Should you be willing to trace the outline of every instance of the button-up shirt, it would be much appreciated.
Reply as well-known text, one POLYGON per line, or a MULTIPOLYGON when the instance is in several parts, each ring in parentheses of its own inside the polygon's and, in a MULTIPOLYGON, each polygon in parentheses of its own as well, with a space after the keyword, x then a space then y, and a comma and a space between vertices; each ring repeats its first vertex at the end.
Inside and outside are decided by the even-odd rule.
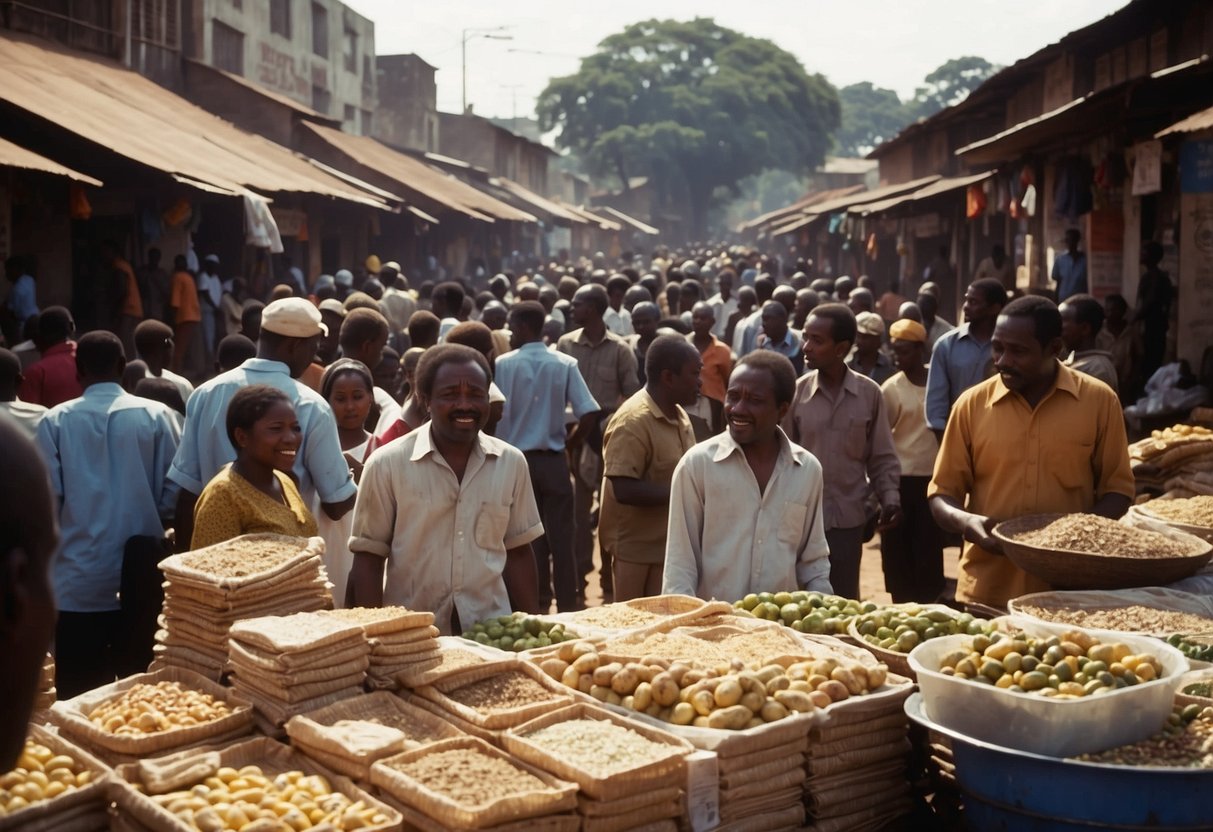
POLYGON ((23 324, 30 318, 38 314, 39 310, 36 301, 36 287, 34 278, 27 273, 19 276, 13 284, 5 303, 12 312, 18 323, 23 324))
POLYGON ((634 331, 632 326, 630 313, 627 309, 622 307, 618 311, 609 306, 603 315, 603 321, 609 331, 622 338, 632 335, 634 331))
MULTIPOLYGON (((700 353, 702 362, 701 379, 701 395, 720 402, 724 401, 728 380, 732 370, 733 362, 731 350, 713 335, 711 345, 700 353)), ((694 345, 694 335, 687 335, 688 341, 694 345)))
MULTIPOLYGON (((1107 386, 1058 363, 1056 383, 1033 410, 1021 395, 1008 389, 999 377, 991 378, 968 391, 955 405, 947 427, 927 495, 949 495, 973 512, 999 521, 1036 513, 1066 513, 1090 511, 1097 499, 1108 493, 1135 495, 1122 411, 1116 396, 1107 386)), ((962 554, 957 599, 1001 606, 1012 597, 1049 588, 1045 583, 1021 571, 1007 559, 966 543, 962 554)))
POLYGON ((854 350, 847 362, 848 367, 854 371, 871 379, 878 385, 882 385, 897 372, 891 359, 883 352, 877 352, 876 360, 870 372, 863 368, 856 352, 854 350))
POLYGON ((798 376, 804 372, 804 356, 802 350, 801 336, 789 328, 782 339, 778 341, 773 341, 764 333, 758 336, 756 344, 757 349, 774 351, 790 359, 798 376))
POLYGON ((626 342, 610 331, 605 332, 603 338, 595 344, 582 328, 563 335, 559 340, 557 347, 558 351, 574 358, 591 393, 602 409, 613 410, 639 389, 636 355, 626 342))
POLYGON ((41 405, 49 408, 80 396, 83 392, 77 376, 75 358, 76 342, 68 340, 49 347, 42 353, 42 357, 23 371, 23 381, 19 390, 19 397, 24 401, 41 405))
POLYGON ((735 325, 732 348, 738 358, 742 357, 755 349, 757 339, 761 331, 761 309, 757 309, 749 315, 743 318, 735 325))
POLYGON ((570 405, 576 418, 601 409, 580 373, 576 359, 555 350, 550 350, 541 342, 532 342, 497 358, 495 365, 495 382, 506 397, 502 418, 497 427, 497 436, 522 451, 545 450, 560 451, 565 449, 565 405, 570 405))
POLYGON ((490 617, 510 614, 511 607, 503 576, 508 550, 527 544, 544 534, 524 457, 516 448, 480 432, 461 481, 433 444, 429 423, 373 454, 363 471, 349 544, 350 550, 382 557, 387 561, 383 603, 434 612, 436 627, 449 635, 452 608, 465 628, 490 617))
POLYGON ((935 345, 941 337, 954 329, 954 325, 940 317, 936 316, 927 332, 927 344, 929 349, 933 350, 935 345))
POLYGON ((921 386, 914 383, 902 372, 898 372, 883 384, 881 388, 895 448, 900 462, 902 477, 931 477, 939 445, 936 435, 928 429, 925 419, 925 385, 921 386))
POLYGON ((820 384, 819 371, 813 370, 798 380, 792 403, 784 420, 783 428, 792 441, 806 448, 820 461, 825 477, 823 515, 826 529, 859 527, 866 521, 865 501, 873 490, 883 507, 900 506, 900 468, 879 386, 867 378, 848 369, 840 388, 832 393, 820 384))
POLYGON ((633 563, 660 564, 664 558, 669 505, 642 506, 624 504, 616 501, 610 477, 621 477, 668 485, 681 458, 695 443, 693 428, 685 411, 676 405, 677 416, 672 420, 664 414, 646 389, 642 389, 629 398, 610 419, 603 437, 604 480, 601 493, 600 544, 620 559, 633 563))
POLYGON ((51 409, 40 422, 35 439, 46 462, 59 508, 61 545, 52 565, 53 579, 59 609, 74 612, 100 612, 120 609, 118 596, 125 543, 132 536, 163 536, 163 519, 171 518, 177 490, 166 476, 180 437, 168 406, 125 393, 117 383, 99 383, 86 388, 81 397, 51 409))
POLYGON ((717 293, 707 301, 714 311, 715 321, 711 333, 718 338, 724 338, 727 328, 728 320, 738 307, 737 295, 733 294, 726 300, 722 298, 721 294, 717 293))
POLYGON ((1084 253, 1080 252, 1072 255, 1067 251, 1057 256, 1054 261, 1051 277, 1057 284, 1058 303, 1073 295, 1088 292, 1087 259, 1084 253))
POLYGON ((290 398, 302 431, 302 440, 293 469, 305 504, 311 505, 316 494, 324 503, 339 503, 354 495, 356 490, 348 463, 342 454, 335 419, 329 406, 320 395, 291 377, 287 364, 267 359, 254 358, 198 387, 186 403, 186 417, 181 442, 169 473, 169 478, 191 493, 200 494, 205 485, 226 465, 236 459, 236 451, 228 438, 225 426, 228 405, 237 390, 255 384, 266 384, 283 391, 290 398))
POLYGON ((727 431, 694 446, 676 467, 672 484, 666 555, 663 576, 663 593, 691 595, 706 599, 737 600, 752 592, 805 589, 831 592, 827 545, 821 511, 823 483, 821 466, 813 456, 780 433, 781 450, 771 476, 763 492, 742 450, 727 431))
POLYGON ((8 415, 30 439, 34 438, 39 423, 48 410, 43 406, 24 402, 19 400, 0 402, 0 411, 8 415))
POLYGON ((925 408, 928 426, 933 430, 943 430, 946 426, 950 410, 962 393, 989 377, 993 373, 991 341, 980 342, 971 334, 969 325, 965 323, 947 333, 936 342, 930 358, 925 408))

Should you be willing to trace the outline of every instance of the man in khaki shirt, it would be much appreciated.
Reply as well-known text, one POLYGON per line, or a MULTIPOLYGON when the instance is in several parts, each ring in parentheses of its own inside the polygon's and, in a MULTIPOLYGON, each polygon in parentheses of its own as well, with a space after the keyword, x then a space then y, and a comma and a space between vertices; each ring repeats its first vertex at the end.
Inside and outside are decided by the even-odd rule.
POLYGON ((803 339, 807 373, 798 380, 792 404, 782 424, 790 439, 808 449, 821 463, 825 479, 823 514, 830 555, 830 580, 836 593, 848 598, 858 598, 860 561, 867 517, 866 504, 873 491, 881 507, 877 528, 882 532, 896 525, 901 519, 899 484, 900 470, 879 385, 848 367, 845 361, 855 341, 857 326, 853 312, 843 304, 828 304, 816 307, 806 321, 803 339))
POLYGON ((956 599, 1000 608, 1017 595, 1049 589, 1048 584, 1021 571, 1004 556, 990 531, 997 522, 1029 514, 1088 512, 1116 519, 1127 511, 1135 491, 1122 412, 1116 396, 1106 385, 1067 367, 1058 360, 1062 347, 1060 314, 1052 301, 1031 295, 1006 304, 997 319, 991 344, 997 375, 964 392, 951 411, 928 492, 933 513, 943 530, 963 534, 965 541, 956 599))
MULTIPOLYGON (((572 299, 572 320, 579 328, 560 337, 556 350, 576 359, 582 376, 591 393, 602 409, 600 424, 614 412, 623 401, 639 389, 636 357, 630 345, 606 328, 603 317, 609 304, 605 288, 595 283, 578 288, 572 299)), ((572 461, 574 488, 574 553, 584 580, 592 571, 594 542, 591 514, 594 500, 602 479, 602 462, 600 453, 587 444, 579 450, 572 461)), ((604 598, 609 601, 612 593, 610 564, 603 560, 601 576, 604 598)))
POLYGON ((455 343, 429 348, 419 362, 415 378, 417 393, 431 414, 431 421, 374 453, 363 470, 349 543, 355 559, 350 578, 355 606, 397 605, 434 612, 436 625, 444 635, 457 632, 487 618, 508 614, 512 609, 538 613, 538 586, 531 542, 543 534, 526 460, 519 450, 481 431, 489 415, 489 366, 478 351, 455 343))
POLYGON ((698 350, 681 336, 668 335, 656 337, 646 354, 646 387, 630 397, 611 418, 603 438, 604 480, 602 490, 599 541, 605 556, 613 563, 615 599, 619 601, 660 594, 668 518, 670 482, 679 459, 694 445, 693 427, 683 408, 694 404, 698 396, 702 363, 698 350))

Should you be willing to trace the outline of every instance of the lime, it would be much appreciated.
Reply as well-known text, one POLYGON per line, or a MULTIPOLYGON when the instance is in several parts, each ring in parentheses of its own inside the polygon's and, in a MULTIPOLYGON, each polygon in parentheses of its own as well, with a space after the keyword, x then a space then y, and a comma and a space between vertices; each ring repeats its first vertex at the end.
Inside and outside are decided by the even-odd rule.
POLYGON ((789 600, 789 601, 782 605, 780 609, 780 618, 786 623, 790 623, 801 618, 801 612, 797 604, 789 600))
POLYGON ((760 602, 760 598, 757 594, 751 593, 745 596, 740 602, 741 608, 748 611, 752 611, 760 602))
POLYGON ((772 599, 772 602, 781 607, 793 602, 793 599, 790 593, 785 591, 782 591, 775 594, 772 599))

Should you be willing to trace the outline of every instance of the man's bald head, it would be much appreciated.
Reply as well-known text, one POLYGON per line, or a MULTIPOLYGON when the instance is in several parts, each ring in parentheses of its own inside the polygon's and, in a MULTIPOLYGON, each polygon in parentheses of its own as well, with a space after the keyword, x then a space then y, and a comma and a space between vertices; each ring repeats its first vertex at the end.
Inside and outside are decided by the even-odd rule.
POLYGON ((58 543, 58 529, 47 469, 34 445, 9 418, 0 416, 0 456, 5 459, 6 476, 0 478, 0 702, 5 703, 5 717, 0 723, 0 770, 9 770, 16 762, 24 742, 42 664, 52 638, 56 617, 55 601, 49 578, 49 566, 58 543))

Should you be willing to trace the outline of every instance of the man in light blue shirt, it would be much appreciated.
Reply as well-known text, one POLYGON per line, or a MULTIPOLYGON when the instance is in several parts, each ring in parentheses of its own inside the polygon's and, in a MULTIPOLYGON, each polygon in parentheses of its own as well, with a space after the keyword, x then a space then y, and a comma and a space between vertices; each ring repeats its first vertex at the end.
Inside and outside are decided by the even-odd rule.
POLYGON ((736 325, 733 344, 734 352, 739 359, 756 348, 758 336, 762 331, 762 310, 766 302, 770 301, 774 293, 775 287, 774 281, 768 275, 763 275, 754 281, 753 286, 757 299, 754 311, 748 317, 744 318, 736 325))
POLYGON ((5 303, 14 317, 17 327, 13 343, 18 343, 26 322, 40 312, 36 302, 36 287, 34 278, 28 272, 28 267, 24 258, 14 255, 6 260, 4 266, 7 279, 12 285, 5 303))
POLYGON ((1065 237, 1067 251, 1057 256, 1054 261, 1051 277, 1057 283, 1057 302, 1061 303, 1071 296, 1088 293, 1087 259, 1084 253, 1077 249, 1082 236, 1076 228, 1066 230, 1065 237))
POLYGON ((996 319, 1007 300, 1006 291, 999 280, 994 278, 984 278, 971 283, 966 292, 963 307, 964 323, 941 336, 932 351, 928 374, 925 409, 927 426, 941 438, 952 406, 964 391, 989 377, 993 372, 991 348, 991 340, 996 319))
POLYGON ((181 443, 168 476, 181 487, 176 514, 176 538, 179 551, 187 549, 192 536, 194 504, 205 485, 237 456, 225 429, 228 404, 238 389, 254 384, 267 384, 283 391, 290 397, 304 437, 293 468, 305 503, 311 505, 316 494, 326 515, 337 521, 354 506, 356 491, 349 464, 342 452, 332 411, 322 396, 296 380, 312 363, 320 337, 327 331, 314 304, 305 299, 292 297, 275 301, 264 308, 256 357, 198 387, 188 400, 181 443))
POLYGON ((502 419, 497 426, 497 436, 525 453, 545 533, 546 547, 538 540, 535 547, 539 578, 540 608, 550 603, 553 590, 560 612, 584 608, 581 596, 582 577, 576 562, 573 545, 574 496, 565 448, 576 448, 593 427, 600 406, 590 393, 574 357, 546 348, 541 337, 547 310, 535 300, 516 304, 508 315, 512 341, 516 349, 496 359, 495 382, 506 398, 502 419), (569 405, 578 421, 571 432, 565 430, 565 405, 569 405))
POLYGON ((35 440, 46 461, 59 511, 61 547, 53 563, 53 582, 60 614, 55 635, 58 691, 65 699, 114 680, 119 662, 118 650, 123 644, 119 594, 126 541, 135 536, 163 537, 165 525, 171 521, 177 487, 166 477, 180 437, 170 409, 161 403, 126 394, 119 384, 126 364, 121 342, 112 332, 94 331, 79 339, 75 360, 84 395, 50 409, 39 424, 35 440))
POLYGON ((802 341, 800 335, 789 328, 787 308, 778 301, 772 300, 764 304, 761 310, 761 319, 762 333, 758 338, 756 344, 757 349, 774 351, 789 359, 792 363, 797 376, 803 375, 804 369, 804 358, 802 350, 802 341))

